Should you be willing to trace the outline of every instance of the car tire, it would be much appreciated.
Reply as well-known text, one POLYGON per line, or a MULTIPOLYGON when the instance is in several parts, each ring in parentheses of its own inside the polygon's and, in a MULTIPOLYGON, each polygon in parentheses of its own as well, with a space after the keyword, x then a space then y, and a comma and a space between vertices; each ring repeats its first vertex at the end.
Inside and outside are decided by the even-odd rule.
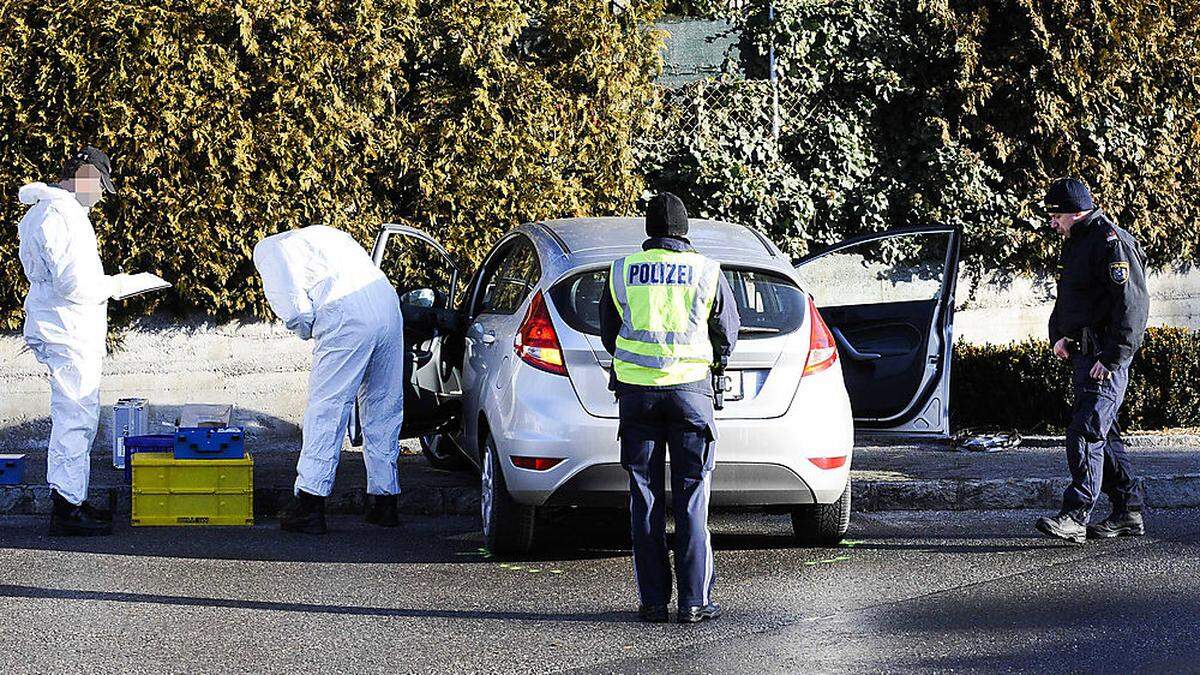
POLYGON ((436 469, 447 471, 463 471, 469 467, 468 461, 455 446, 453 441, 444 435, 440 434, 433 434, 419 437, 422 453, 429 465, 436 469))
POLYGON ((844 538, 850 523, 852 493, 850 480, 848 478, 845 488, 838 500, 830 504, 814 504, 798 506, 792 510, 792 520, 795 540, 802 545, 828 546, 836 545, 844 538))
POLYGON ((513 500, 507 489, 497 449, 489 436, 485 441, 481 475, 481 510, 485 548, 493 554, 521 554, 529 552, 533 548, 536 520, 536 507, 520 504, 513 500))

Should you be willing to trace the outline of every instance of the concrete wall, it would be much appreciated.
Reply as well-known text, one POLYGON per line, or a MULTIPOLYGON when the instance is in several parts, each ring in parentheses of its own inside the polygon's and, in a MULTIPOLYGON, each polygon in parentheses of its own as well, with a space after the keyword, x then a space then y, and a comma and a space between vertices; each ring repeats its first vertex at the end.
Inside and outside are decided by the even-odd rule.
MULTIPOLYGON (((1053 279, 1032 279, 1024 278, 1007 285, 993 283, 983 284, 973 293, 966 281, 960 281, 954 333, 972 343, 1005 343, 1030 337, 1046 339, 1047 323, 1053 304, 1053 279)), ((1152 274, 1148 281, 1151 296, 1150 325, 1182 327, 1200 331, 1200 269, 1185 273, 1152 274)))
MULTIPOLYGON (((311 360, 311 343, 298 340, 280 324, 270 323, 214 325, 200 322, 177 325, 159 320, 127 332, 122 350, 106 360, 101 395, 103 415, 96 446, 107 446, 110 433, 111 405, 121 396, 144 396, 151 400, 159 430, 167 429, 181 404, 189 402, 234 403, 237 407, 236 420, 248 427, 248 434, 257 445, 297 444, 307 391, 307 375, 311 360)), ((1006 287, 985 285, 971 297, 965 282, 961 282, 955 333, 973 343, 1005 342, 1030 336, 1045 338, 1045 324, 1052 304, 1049 284, 1024 278, 1006 287)), ((43 448, 49 433, 48 405, 49 393, 45 370, 23 347, 19 334, 0 334, 0 451, 43 448)), ((1151 324, 1200 328, 1200 271, 1184 275, 1156 275, 1150 280, 1153 294, 1151 324)))
MULTIPOLYGON (((108 447, 112 404, 120 397, 139 396, 150 398, 154 413, 151 431, 169 430, 181 404, 191 402, 232 403, 237 406, 236 421, 248 427, 248 436, 261 443, 296 442, 307 392, 307 374, 311 361, 311 343, 299 340, 280 324, 267 323, 214 325, 197 322, 180 326, 159 322, 143 326, 126 334, 122 350, 106 359, 101 391, 102 419, 96 445, 108 447)), ((49 435, 49 387, 45 370, 24 347, 20 334, 0 334, 0 450, 17 450, 43 447, 49 435)))

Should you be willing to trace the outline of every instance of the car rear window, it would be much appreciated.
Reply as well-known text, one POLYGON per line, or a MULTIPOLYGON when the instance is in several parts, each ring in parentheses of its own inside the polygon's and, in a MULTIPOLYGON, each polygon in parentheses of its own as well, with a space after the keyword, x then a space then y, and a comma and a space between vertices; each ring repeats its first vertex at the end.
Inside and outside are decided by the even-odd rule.
MULTIPOLYGON (((807 297, 795 283, 783 276, 774 273, 756 270, 734 268, 723 270, 736 298, 741 324, 740 338, 770 337, 795 331, 803 323, 807 297)), ((560 314, 570 327, 578 331, 598 336, 600 329, 599 308, 602 295, 607 289, 608 267, 572 275, 557 284, 551 289, 551 297, 560 314)))

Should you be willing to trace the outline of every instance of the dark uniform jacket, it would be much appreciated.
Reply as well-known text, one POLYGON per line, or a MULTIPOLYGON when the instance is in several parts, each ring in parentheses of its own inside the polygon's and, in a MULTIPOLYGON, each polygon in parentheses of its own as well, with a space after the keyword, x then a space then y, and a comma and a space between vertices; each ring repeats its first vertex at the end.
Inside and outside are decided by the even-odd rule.
POLYGON ((1084 329, 1090 329, 1098 343, 1093 351, 1097 360, 1110 370, 1128 365, 1141 343, 1148 319, 1149 301, 1146 280, 1144 251, 1132 235, 1118 226, 1097 207, 1084 219, 1074 224, 1062 250, 1058 273, 1056 302, 1049 322, 1049 335, 1052 345, 1065 336, 1082 345, 1084 329))
MULTIPOLYGON (((735 298, 727 278, 722 273, 718 281, 718 290, 709 319, 709 337, 714 350, 714 363, 732 354, 740 327, 740 319, 735 298)), ((611 285, 606 285, 600 304, 600 317, 601 339, 604 347, 611 355, 615 350, 616 342, 622 321, 611 293, 611 285)), ((630 389, 649 390, 665 390, 670 389, 701 392, 713 396, 711 377, 700 381, 673 385, 647 387, 618 382, 614 368, 610 375, 610 386, 618 395, 630 389)), ((668 237, 651 237, 643 243, 642 250, 662 249, 679 252, 695 250, 687 239, 668 237)))

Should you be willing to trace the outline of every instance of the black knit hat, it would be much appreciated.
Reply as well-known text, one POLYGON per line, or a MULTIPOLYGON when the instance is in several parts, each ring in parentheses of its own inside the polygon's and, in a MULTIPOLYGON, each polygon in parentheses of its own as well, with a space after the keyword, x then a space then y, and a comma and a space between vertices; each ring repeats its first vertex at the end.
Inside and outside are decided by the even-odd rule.
POLYGON ((1044 199, 1045 207, 1048 213, 1077 213, 1094 209, 1094 204, 1089 190, 1083 182, 1075 178, 1062 178, 1056 180, 1050 185, 1044 199))
POLYGON ((682 201, 672 193, 665 192, 657 195, 650 200, 647 208, 645 220, 645 230, 647 235, 653 237, 659 237, 663 236, 681 238, 686 236, 688 232, 688 214, 682 201))

